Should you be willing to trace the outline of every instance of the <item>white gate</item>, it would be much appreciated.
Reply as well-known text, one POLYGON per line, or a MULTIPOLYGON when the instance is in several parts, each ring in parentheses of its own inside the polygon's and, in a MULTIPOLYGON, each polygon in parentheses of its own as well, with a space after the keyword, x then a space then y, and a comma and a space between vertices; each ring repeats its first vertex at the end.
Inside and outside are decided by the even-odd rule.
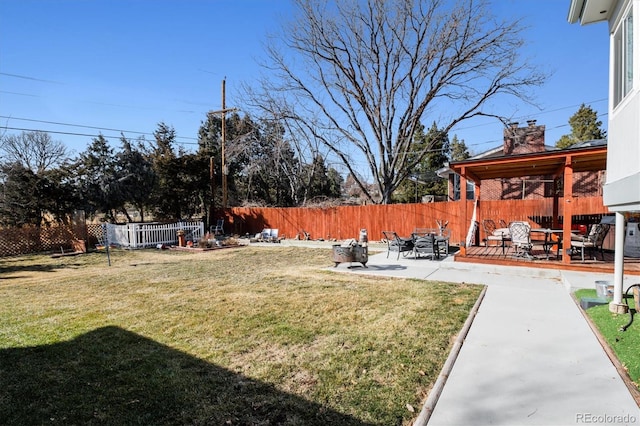
POLYGON ((122 225, 110 224, 106 224, 108 243, 118 246, 133 249, 155 247, 159 245, 176 245, 178 240, 177 231, 185 231, 185 236, 187 241, 193 241, 195 245, 204 235, 204 222, 179 222, 167 224, 153 223, 130 223, 122 225))

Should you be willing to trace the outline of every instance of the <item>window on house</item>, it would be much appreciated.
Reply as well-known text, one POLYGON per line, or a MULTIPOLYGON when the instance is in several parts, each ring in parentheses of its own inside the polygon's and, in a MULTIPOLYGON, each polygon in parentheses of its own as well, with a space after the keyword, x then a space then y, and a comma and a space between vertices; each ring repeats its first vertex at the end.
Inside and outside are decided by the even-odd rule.
MULTIPOLYGON (((454 173, 453 186, 453 200, 460 200, 460 188, 461 180, 460 175, 454 173)), ((475 185, 472 181, 467 181, 466 196, 466 200, 475 200, 475 185)))
POLYGON ((614 34, 614 73, 614 106, 618 104, 633 88, 633 9, 630 7, 614 34))
POLYGON ((468 181, 467 182, 467 200, 474 200, 475 198, 475 183, 468 181))
POLYGON ((461 180, 459 175, 458 174, 454 174, 453 179, 453 200, 458 201, 456 200, 460 200, 460 186, 461 180))

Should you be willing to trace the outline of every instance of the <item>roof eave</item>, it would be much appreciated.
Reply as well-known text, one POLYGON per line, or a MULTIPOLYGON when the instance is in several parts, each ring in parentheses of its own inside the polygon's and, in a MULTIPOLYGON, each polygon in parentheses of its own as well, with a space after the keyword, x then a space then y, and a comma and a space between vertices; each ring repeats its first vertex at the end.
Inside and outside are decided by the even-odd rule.
POLYGON ((606 21, 611 17, 615 5, 618 0, 571 0, 568 17, 568 22, 572 24, 578 22, 583 25, 599 22, 606 21))

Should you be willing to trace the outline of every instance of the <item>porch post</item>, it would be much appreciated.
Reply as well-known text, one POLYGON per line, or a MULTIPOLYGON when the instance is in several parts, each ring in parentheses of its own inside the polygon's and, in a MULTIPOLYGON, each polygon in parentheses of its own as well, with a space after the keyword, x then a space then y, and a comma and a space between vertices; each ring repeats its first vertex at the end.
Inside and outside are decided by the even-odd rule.
POLYGON ((460 255, 464 257, 467 253, 466 246, 466 239, 468 231, 469 222, 468 218, 467 197, 466 193, 467 181, 466 176, 465 178, 466 169, 464 166, 461 170, 460 179, 460 198, 459 200, 462 204, 462 213, 463 221, 461 241, 465 242, 464 244, 461 244, 460 251, 460 255))
POLYGON ((481 198, 481 181, 474 181, 475 187, 474 185, 475 190, 474 193, 475 197, 474 202, 474 206, 475 216, 472 211, 472 217, 468 219, 471 225, 471 220, 475 220, 478 224, 476 228, 477 237, 480 245, 482 240, 480 224, 481 224, 485 214, 481 213, 482 208, 482 204, 480 200, 481 198))
POLYGON ((616 212, 615 234, 614 269, 614 291, 613 300, 610 302, 609 307, 610 311, 616 313, 626 313, 627 306, 622 303, 623 284, 624 272, 624 249, 625 227, 625 218, 623 213, 616 212))
POLYGON ((563 183, 564 196, 563 211, 563 244, 562 263, 567 265, 571 263, 571 256, 567 252, 571 247, 571 233, 572 221, 573 203, 572 205, 573 197, 573 178, 572 157, 568 155, 565 160, 563 183))
MULTIPOLYGON (((476 221, 478 221, 478 223, 481 223, 484 216, 481 212, 481 207, 482 207, 480 202, 481 194, 481 187, 480 182, 474 182, 475 186, 474 185, 475 191, 475 199, 474 201, 477 207, 476 212, 476 221)), ((478 236, 480 241, 481 241, 480 230, 478 226, 478 236)))

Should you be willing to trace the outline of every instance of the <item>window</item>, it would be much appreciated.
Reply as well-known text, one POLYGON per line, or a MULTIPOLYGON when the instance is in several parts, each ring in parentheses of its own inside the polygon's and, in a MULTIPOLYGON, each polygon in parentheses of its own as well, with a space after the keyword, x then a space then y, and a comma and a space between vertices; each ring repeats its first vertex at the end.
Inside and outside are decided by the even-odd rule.
MULTIPOLYGON (((460 188, 461 180, 460 175, 454 173, 453 186, 453 200, 460 200, 460 188)), ((475 185, 472 181, 467 181, 466 200, 475 200, 475 185)))
POLYGON ((633 10, 631 7, 614 33, 614 47, 615 51, 614 55, 614 107, 630 92, 633 87, 633 10))

